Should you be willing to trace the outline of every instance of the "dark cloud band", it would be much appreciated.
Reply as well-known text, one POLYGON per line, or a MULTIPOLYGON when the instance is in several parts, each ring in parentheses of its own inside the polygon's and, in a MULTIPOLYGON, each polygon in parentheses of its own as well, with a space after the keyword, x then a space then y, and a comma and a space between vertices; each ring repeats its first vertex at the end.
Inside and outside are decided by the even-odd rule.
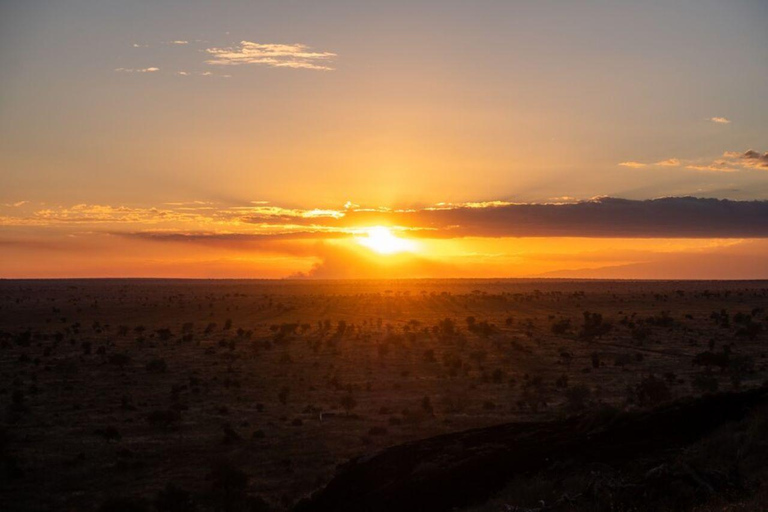
MULTIPOLYGON (((768 238, 768 201, 736 201, 687 197, 646 200, 632 200, 607 198, 570 204, 513 204, 481 208, 462 207, 389 214, 390 222, 398 225, 429 229, 420 235, 440 237, 583 237, 651 238, 768 238)), ((349 214, 343 222, 355 224, 365 223, 364 212, 349 214)))

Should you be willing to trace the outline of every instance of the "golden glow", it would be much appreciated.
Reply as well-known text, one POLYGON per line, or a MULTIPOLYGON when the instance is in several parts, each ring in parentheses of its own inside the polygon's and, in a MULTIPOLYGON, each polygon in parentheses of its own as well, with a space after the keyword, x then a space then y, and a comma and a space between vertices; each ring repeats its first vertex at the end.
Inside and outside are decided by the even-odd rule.
POLYGON ((412 252, 415 248, 415 243, 409 240, 397 237, 390 228, 379 226, 368 228, 365 231, 367 236, 363 237, 359 237, 356 239, 358 243, 380 254, 392 254, 404 252, 412 252))

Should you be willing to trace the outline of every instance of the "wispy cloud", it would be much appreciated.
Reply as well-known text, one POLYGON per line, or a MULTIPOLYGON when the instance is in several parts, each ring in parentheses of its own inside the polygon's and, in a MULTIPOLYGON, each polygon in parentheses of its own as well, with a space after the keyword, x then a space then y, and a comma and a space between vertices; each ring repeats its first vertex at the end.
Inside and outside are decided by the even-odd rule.
POLYGON ((740 170, 736 167, 734 167, 724 160, 716 160, 712 162, 705 164, 692 164, 686 165, 686 169, 698 171, 717 172, 734 172, 740 170))
POLYGON ((324 52, 312 51, 309 46, 302 44, 290 44, 258 43, 247 41, 241 41, 238 46, 221 48, 209 48, 205 51, 212 57, 205 62, 214 65, 259 65, 275 67, 329 71, 334 69, 327 64, 338 55, 331 52, 324 52))
POLYGON ((114 72, 133 73, 147 73, 160 71, 158 67, 148 67, 146 68, 115 68, 114 72))
POLYGON ((724 117, 713 117, 709 119, 712 122, 720 124, 730 124, 731 122, 732 121, 724 117))
POLYGON ((185 40, 172 40, 174 41, 169 41, 168 44, 179 45, 185 45, 189 44, 189 42, 185 40))
POLYGON ((734 172, 744 170, 756 169, 761 170, 768 170, 768 152, 762 153, 751 149, 744 152, 727 151, 720 157, 713 160, 702 159, 704 158, 683 160, 676 158, 671 158, 651 163, 646 163, 634 161, 621 162, 617 165, 634 168, 640 168, 649 166, 656 167, 677 167, 684 166, 686 169, 698 171, 717 172, 734 172))

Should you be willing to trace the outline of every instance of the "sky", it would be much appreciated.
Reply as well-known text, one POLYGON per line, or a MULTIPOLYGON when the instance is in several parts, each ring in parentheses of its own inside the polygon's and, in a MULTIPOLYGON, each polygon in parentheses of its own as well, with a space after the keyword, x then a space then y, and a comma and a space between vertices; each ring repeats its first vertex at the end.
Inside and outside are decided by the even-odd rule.
POLYGON ((75 0, 0 2, 0 277, 219 277, 223 278, 578 277, 684 279, 768 278, 768 1, 433 1, 150 1, 75 0))

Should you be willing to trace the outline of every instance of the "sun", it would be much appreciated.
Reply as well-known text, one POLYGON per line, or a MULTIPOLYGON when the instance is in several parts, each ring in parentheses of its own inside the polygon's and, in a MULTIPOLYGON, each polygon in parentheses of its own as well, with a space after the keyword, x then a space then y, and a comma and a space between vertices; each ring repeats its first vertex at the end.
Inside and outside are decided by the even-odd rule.
POLYGON ((404 252, 409 252, 415 250, 415 245, 412 241, 397 237, 390 228, 379 226, 367 228, 364 231, 367 236, 363 237, 359 237, 356 239, 358 243, 378 253, 387 255, 404 252))

